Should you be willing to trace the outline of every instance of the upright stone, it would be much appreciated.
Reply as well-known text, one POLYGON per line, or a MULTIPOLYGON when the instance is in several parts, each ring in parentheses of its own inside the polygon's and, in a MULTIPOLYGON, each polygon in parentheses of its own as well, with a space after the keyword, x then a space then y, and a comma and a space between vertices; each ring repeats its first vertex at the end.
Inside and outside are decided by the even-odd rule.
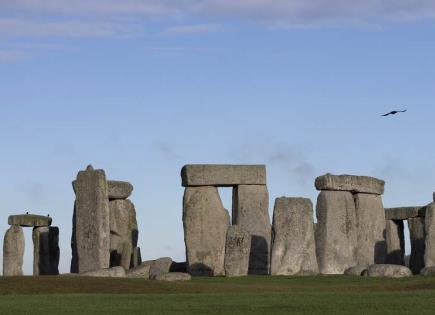
POLYGON ((411 249, 411 253, 409 266, 413 273, 414 274, 419 274, 421 270, 425 267, 424 257, 425 251, 425 217, 418 217, 416 218, 412 218, 408 219, 408 224, 410 236, 411 249))
POLYGON ((82 171, 78 173, 77 179, 74 184, 76 195, 75 228, 75 240, 77 251, 78 272, 83 273, 95 270, 108 268, 110 261, 110 232, 109 209, 108 187, 105 174, 103 170, 94 170, 90 165, 86 171, 82 171))
POLYGON ((225 274, 230 277, 245 276, 248 274, 249 264, 250 251, 251 247, 251 238, 250 234, 238 226, 234 225, 229 227, 227 233, 226 237, 225 258, 225 274))
POLYGON ((435 203, 432 203, 427 206, 425 221, 425 230, 426 234, 425 247, 425 267, 431 267, 435 266, 435 203))
POLYGON ((270 218, 268 211, 268 191, 266 186, 262 185, 240 185, 233 188, 233 211, 232 219, 233 225, 237 225, 246 231, 251 234, 251 244, 249 268, 249 274, 254 274, 267 275, 270 271, 271 228, 270 218))
POLYGON ((226 234, 229 224, 229 215, 223 206, 217 188, 209 186, 203 187, 189 187, 185 189, 183 204, 183 217, 184 235, 186 248, 187 268, 188 272, 193 275, 204 276, 217 276, 225 274, 224 265, 226 234))
POLYGON ((404 230, 404 225, 402 220, 386 220, 386 236, 387 250, 386 263, 388 264, 405 265, 405 253, 404 230))
POLYGON ((4 238, 3 251, 3 276, 22 276, 23 274, 22 268, 23 264, 23 259, 25 244, 23 229, 17 225, 12 225, 7 231, 4 238))
POLYGON ((310 275, 319 273, 316 255, 313 221, 313 205, 311 200, 303 198, 288 198, 282 197, 276 199, 275 204, 273 218, 273 233, 271 267, 271 275, 310 275))
POLYGON ((343 191, 323 191, 318 195, 317 205, 316 248, 317 258, 321 274, 341 274, 349 268, 357 265, 356 255, 357 249, 357 228, 354 199, 351 193, 343 191))
POLYGON ((34 276, 43 275, 58 275, 59 255, 60 253, 58 243, 59 233, 59 229, 56 227, 37 227, 33 229, 32 237, 34 245, 34 253, 33 274, 34 276))
POLYGON ((386 260, 386 248, 385 231, 386 227, 385 218, 385 213, 381 197, 380 195, 362 193, 354 194, 354 196, 356 211, 358 244, 357 249, 357 264, 362 265, 383 264, 386 260))

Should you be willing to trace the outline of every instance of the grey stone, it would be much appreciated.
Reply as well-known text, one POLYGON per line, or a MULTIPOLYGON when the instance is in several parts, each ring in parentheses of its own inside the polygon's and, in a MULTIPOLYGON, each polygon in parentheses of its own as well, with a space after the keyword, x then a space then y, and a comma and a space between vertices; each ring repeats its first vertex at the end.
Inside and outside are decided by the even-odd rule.
POLYGON ((154 260, 149 260, 151 261, 147 261, 143 262, 138 266, 131 269, 127 271, 127 276, 133 278, 142 278, 149 279, 150 275, 150 270, 151 266, 154 262, 154 260))
POLYGON ((357 258, 357 265, 361 265, 382 264, 386 262, 386 257, 387 247, 385 238, 386 230, 385 215, 381 197, 380 195, 362 193, 354 194, 357 224, 358 229, 357 231, 358 243, 356 260, 357 258))
POLYGON ((427 267, 423 268, 420 272, 421 275, 426 276, 435 276, 435 266, 431 266, 433 267, 427 267))
POLYGON ((365 176, 343 175, 333 175, 328 173, 328 174, 316 178, 315 183, 316 190, 348 191, 355 193, 367 193, 381 195, 384 193, 384 188, 385 182, 379 179, 372 177, 365 176))
POLYGON ((226 234, 229 224, 229 215, 223 206, 217 188, 208 186, 210 187, 189 187, 185 189, 183 204, 183 218, 184 236, 186 248, 187 268, 188 272, 193 275, 219 276, 225 274, 224 265, 226 234))
POLYGON ((425 241, 425 266, 430 267, 435 266, 435 203, 432 203, 427 206, 425 221, 426 240, 425 241))
POLYGON ((3 276, 22 276, 23 274, 22 268, 23 264, 23 260, 25 244, 25 240, 23 230, 20 226, 16 225, 12 225, 5 234, 3 246, 3 276))
POLYGON ((240 185, 266 185, 266 169, 264 165, 185 165, 182 169, 181 174, 182 180, 182 184, 184 187, 195 186, 223 186, 221 187, 240 185))
POLYGON ((405 220, 409 218, 420 217, 425 217, 426 210, 426 206, 417 206, 415 207, 408 207, 386 208, 385 211, 385 215, 386 219, 393 220, 405 220))
POLYGON ((142 259, 141 254, 140 247, 135 247, 133 250, 130 266, 130 268, 134 268, 142 264, 142 259))
POLYGON ((172 259, 168 257, 164 257, 162 258, 157 259, 150 265, 149 276, 150 280, 155 280, 157 276, 164 274, 169 273, 171 265, 172 265, 172 259))
POLYGON ((233 190, 233 198, 232 221, 233 225, 237 225, 246 231, 251 234, 251 245, 249 267, 249 274, 258 274, 266 275, 270 273, 271 232, 271 224, 268 210, 269 204, 269 197, 267 187, 263 185, 238 185, 233 190))
POLYGON ((58 275, 59 273, 58 267, 59 263, 60 250, 58 245, 59 237, 59 229, 56 227, 37 227, 33 229, 32 237, 34 246, 33 276, 46 275, 58 275))
POLYGON ((271 275, 299 275, 318 274, 319 272, 316 255, 313 221, 313 205, 310 199, 302 198, 290 198, 282 197, 276 199, 275 204, 273 218, 273 233, 271 267, 271 275))
POLYGON ((9 216, 8 220, 8 224, 11 225, 18 225, 24 227, 37 227, 50 226, 52 223, 52 218, 47 216, 36 215, 30 214, 23 214, 21 215, 13 215, 9 216))
POLYGON ((110 231, 109 208, 108 187, 105 174, 103 170, 86 170, 78 173, 77 179, 75 184, 76 194, 75 221, 75 241, 77 252, 77 258, 78 272, 83 273, 89 271, 108 268, 110 263, 110 231))
POLYGON ((174 272, 172 273, 167 273, 156 276, 155 280, 160 281, 166 281, 170 282, 177 281, 187 281, 191 280, 191 276, 187 273, 174 272))
POLYGON ((367 270, 369 266, 367 265, 358 265, 353 267, 352 267, 345 270, 344 275, 357 276, 362 276, 367 270))
POLYGON ((134 189, 132 184, 128 182, 120 181, 113 181, 109 180, 108 183, 108 195, 109 199, 127 199, 132 193, 133 189, 134 189))
POLYGON ((386 220, 386 234, 387 250, 386 263, 389 264, 405 265, 405 259, 404 261, 405 253, 404 228, 403 220, 386 220))
POLYGON ((387 264, 375 264, 368 267, 366 275, 370 277, 384 277, 397 278, 408 277, 412 276, 412 271, 408 268, 404 266, 387 264))
POLYGON ((226 237, 225 260, 225 275, 230 277, 245 276, 248 274, 249 264, 250 251, 251 247, 251 235, 240 227, 238 226, 229 226, 226 237))
POLYGON ((126 277, 126 273, 123 267, 118 266, 118 267, 100 269, 98 270, 90 271, 83 273, 79 274, 82 276, 93 277, 100 277, 119 278, 126 277))
POLYGON ((345 270, 353 266, 357 265, 356 257, 357 245, 357 228, 354 199, 351 193, 343 191, 322 191, 318 196, 316 213, 317 217, 316 236, 316 252, 320 273, 325 274, 343 274, 345 270))
POLYGON ((412 218, 408 219, 408 223, 410 239, 411 247, 411 253, 409 263, 409 267, 414 274, 418 274, 425 266, 424 258, 425 250, 425 218, 418 217, 416 218, 412 218))

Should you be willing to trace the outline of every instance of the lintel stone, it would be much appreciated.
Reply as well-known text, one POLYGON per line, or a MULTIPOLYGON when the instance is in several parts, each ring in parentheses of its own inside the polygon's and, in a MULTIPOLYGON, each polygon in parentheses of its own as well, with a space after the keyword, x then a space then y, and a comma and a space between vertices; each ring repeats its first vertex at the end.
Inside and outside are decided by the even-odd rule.
POLYGON ((13 215, 9 216, 8 220, 8 224, 11 225, 18 225, 24 227, 41 227, 50 226, 52 222, 52 218, 47 216, 36 215, 30 214, 23 214, 21 215, 13 215))
POLYGON ((385 215, 387 220, 406 220, 410 218, 421 217, 425 217, 426 210, 426 206, 418 206, 414 207, 405 207, 389 208, 385 208, 385 215))
POLYGON ((382 195, 384 192, 385 181, 372 177, 365 176, 343 175, 333 175, 328 173, 328 174, 316 178, 315 183, 316 190, 346 191, 357 193, 365 193, 382 195))

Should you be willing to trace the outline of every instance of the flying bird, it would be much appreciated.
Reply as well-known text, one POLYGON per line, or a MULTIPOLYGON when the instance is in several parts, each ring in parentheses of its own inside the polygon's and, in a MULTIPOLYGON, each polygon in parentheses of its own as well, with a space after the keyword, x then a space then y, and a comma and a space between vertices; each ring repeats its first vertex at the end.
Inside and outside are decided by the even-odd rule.
POLYGON ((407 112, 406 108, 405 110, 400 110, 398 111, 394 110, 396 111, 392 111, 383 115, 380 115, 384 117, 391 115, 394 115, 399 113, 403 113, 407 112))

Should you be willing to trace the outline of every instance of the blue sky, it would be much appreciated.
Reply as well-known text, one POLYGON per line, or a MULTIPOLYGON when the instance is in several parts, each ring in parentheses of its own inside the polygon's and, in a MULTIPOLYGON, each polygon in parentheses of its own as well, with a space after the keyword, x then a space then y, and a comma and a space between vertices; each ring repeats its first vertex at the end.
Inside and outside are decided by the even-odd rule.
MULTIPOLYGON (((165 256, 184 261, 184 247, 181 217, 183 192, 179 175, 182 165, 192 163, 258 163, 267 164, 271 215, 275 198, 281 196, 304 196, 316 200, 314 178, 327 172, 377 176, 387 181, 384 202, 386 207, 425 204, 430 202, 435 188, 435 149, 433 145, 435 84, 435 4, 431 1, 308 1, 196 1, 96 0, 92 1, 4 0, 0 2, 0 170, 0 230, 7 231, 7 215, 26 211, 51 215, 61 231, 61 272, 69 270, 71 225, 74 196, 71 183, 78 171, 90 163, 105 170, 109 179, 129 180, 136 186, 132 198, 136 205, 140 230, 140 244, 144 260, 165 256), (385 111, 407 108, 408 113, 388 118, 380 118, 385 111)), ((29 229, 27 233, 25 271, 31 274, 32 246, 29 229)), ((230 208, 230 191, 222 190, 223 203, 230 208)))

